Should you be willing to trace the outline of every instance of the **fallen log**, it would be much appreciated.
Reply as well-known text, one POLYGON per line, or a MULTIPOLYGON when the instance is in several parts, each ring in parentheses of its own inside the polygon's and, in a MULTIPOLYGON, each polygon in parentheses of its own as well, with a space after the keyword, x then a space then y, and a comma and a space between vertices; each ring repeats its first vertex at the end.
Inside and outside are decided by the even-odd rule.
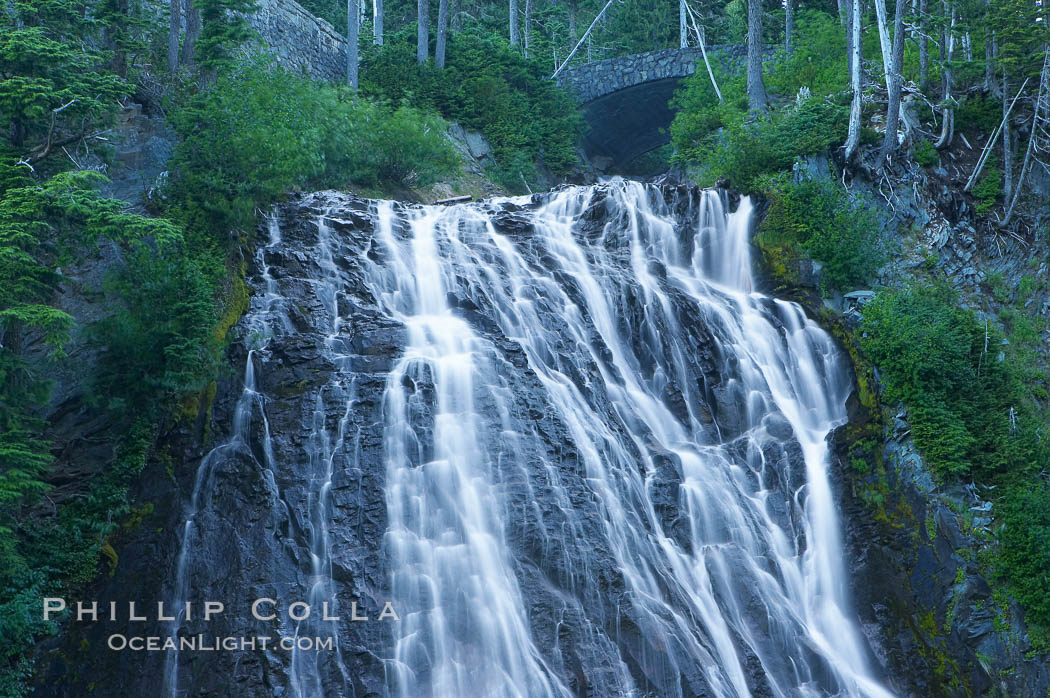
POLYGON ((435 201, 433 205, 449 205, 469 202, 473 200, 472 195, 463 195, 449 198, 437 201, 435 201))

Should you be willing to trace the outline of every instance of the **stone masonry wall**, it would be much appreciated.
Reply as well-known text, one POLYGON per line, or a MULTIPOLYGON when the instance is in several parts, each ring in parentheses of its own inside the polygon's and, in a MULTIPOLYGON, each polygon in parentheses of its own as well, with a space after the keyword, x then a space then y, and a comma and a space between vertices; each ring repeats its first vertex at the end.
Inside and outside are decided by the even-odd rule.
POLYGON ((330 23, 313 15, 293 0, 261 0, 255 12, 248 16, 248 22, 259 35, 262 44, 272 52, 281 64, 321 80, 337 83, 346 79, 346 40, 330 23))

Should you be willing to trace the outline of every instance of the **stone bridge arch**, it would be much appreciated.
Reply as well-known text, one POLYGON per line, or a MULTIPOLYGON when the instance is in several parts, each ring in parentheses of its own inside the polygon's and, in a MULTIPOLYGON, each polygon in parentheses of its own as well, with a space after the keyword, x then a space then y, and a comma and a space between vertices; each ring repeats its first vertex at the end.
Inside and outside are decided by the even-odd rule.
MULTIPOLYGON (((661 50, 607 59, 567 68, 557 78, 558 84, 574 93, 581 102, 584 116, 589 128, 583 139, 584 151, 599 165, 607 165, 615 169, 623 168, 642 155, 670 142, 669 127, 674 116, 668 104, 681 81, 699 69, 704 71, 702 54, 699 48, 661 50)), ((709 58, 731 73, 743 69, 747 48, 742 45, 711 46, 707 50, 709 58)))

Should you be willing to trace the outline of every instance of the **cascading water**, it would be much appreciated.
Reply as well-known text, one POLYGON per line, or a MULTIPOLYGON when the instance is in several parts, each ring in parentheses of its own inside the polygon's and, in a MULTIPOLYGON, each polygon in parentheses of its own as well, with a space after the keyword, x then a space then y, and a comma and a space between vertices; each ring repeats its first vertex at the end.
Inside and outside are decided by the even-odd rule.
MULTIPOLYGON (((384 625, 327 625, 317 619, 281 625, 288 635, 336 634, 334 652, 268 655, 267 685, 300 696, 382 694, 403 698, 622 696, 889 696, 868 666, 868 651, 850 611, 834 498, 827 474, 829 432, 846 419, 847 366, 831 340, 794 305, 754 292, 748 243, 749 201, 728 214, 722 193, 617 181, 540 196, 447 207, 415 207, 318 193, 299 205, 317 215, 312 234, 286 246, 275 233, 257 261, 261 296, 243 326, 269 338, 249 354, 244 393, 235 410, 233 437, 204 460, 189 504, 172 599, 190 598, 187 577, 205 542, 193 533, 217 462, 239 448, 252 452, 258 472, 270 472, 270 562, 289 583, 268 593, 319 607, 324 601, 389 600, 401 619, 384 625), (282 342, 296 333, 311 337, 323 381, 294 399, 305 425, 298 436, 267 447, 272 422, 253 431, 244 418, 281 396, 259 397, 253 361, 278 374, 296 363, 280 356, 282 342), (369 540, 365 527, 386 533, 369 540)), ((165 672, 171 696, 180 687, 177 655, 165 672)))

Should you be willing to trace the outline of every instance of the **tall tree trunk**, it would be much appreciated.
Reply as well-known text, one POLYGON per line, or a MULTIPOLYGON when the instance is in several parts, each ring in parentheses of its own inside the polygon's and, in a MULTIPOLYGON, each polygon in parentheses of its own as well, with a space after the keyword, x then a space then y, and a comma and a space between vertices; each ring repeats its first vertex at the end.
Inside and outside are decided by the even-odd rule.
POLYGON ((892 56, 893 52, 892 39, 889 31, 888 20, 885 0, 875 0, 876 19, 884 70, 884 74, 887 86, 889 88, 889 81, 892 70, 892 56))
POLYGON ((846 4, 844 0, 837 0, 837 6, 840 23, 844 25, 847 23, 850 12, 850 7, 846 4))
POLYGON ((985 92, 995 95, 999 93, 999 86, 995 76, 995 64, 997 56, 997 36, 995 30, 991 28, 991 0, 985 0, 985 24, 986 28, 985 37, 985 64, 984 83, 983 88, 985 92))
POLYGON ((509 0, 509 40, 512 47, 518 47, 520 43, 518 17, 518 0, 509 0))
POLYGON ((201 21, 200 10, 193 5, 193 0, 184 0, 184 8, 186 28, 183 43, 180 64, 191 69, 195 66, 195 46, 201 32, 201 21))
MULTIPOLYGON (((887 71, 887 80, 888 100, 886 122, 886 129, 883 141, 878 157, 876 168, 880 167, 888 156, 896 151, 899 145, 898 138, 898 130, 900 122, 900 112, 902 85, 902 70, 904 46, 903 11, 904 4, 903 0, 897 0, 895 11, 891 58, 887 71)), ((885 0, 877 0, 882 5, 885 0)))
POLYGON ((384 39, 384 11, 383 0, 373 0, 373 41, 374 45, 382 46, 384 39))
POLYGON ((793 40, 794 22, 795 0, 785 0, 785 51, 790 56, 793 52, 793 40))
POLYGON ((949 8, 948 0, 944 0, 943 9, 946 16, 950 16, 950 23, 947 29, 941 28, 939 47, 940 59, 942 67, 942 127, 942 133, 935 145, 938 150, 950 146, 954 133, 954 110, 952 106, 952 82, 951 63, 954 57, 954 47, 955 43, 954 32, 956 21, 956 12, 954 7, 949 8))
POLYGON ((862 23, 861 0, 852 0, 852 4, 849 25, 851 30, 848 45, 850 57, 850 70, 852 98, 847 140, 845 146, 845 158, 847 162, 852 158, 859 145, 861 121, 862 99, 862 66, 861 59, 862 23))
POLYGON ((919 50, 919 78, 920 90, 925 93, 928 89, 929 85, 929 42, 927 34, 928 22, 926 21, 928 12, 928 0, 920 0, 919 5, 919 36, 918 40, 919 50))
POLYGON ((572 50, 551 76, 550 79, 555 79, 570 62, 582 45, 586 42, 587 46, 588 60, 590 60, 591 54, 591 37, 594 29, 602 19, 603 15, 613 3, 615 0, 608 0, 607 2, 596 16, 582 37, 577 42, 572 50))
POLYGON ((577 41, 578 37, 577 15, 578 11, 578 4, 577 0, 569 0, 568 7, 568 29, 571 42, 577 41))
POLYGON ((179 66, 179 40, 181 25, 181 0, 170 0, 169 34, 167 55, 168 69, 170 73, 175 73, 179 66))
POLYGON ((435 52, 435 64, 438 69, 443 69, 445 66, 445 58, 448 26, 449 0, 439 0, 439 4, 437 24, 437 32, 435 52))
POLYGON ((852 44, 853 28, 853 9, 852 0, 847 0, 849 3, 846 8, 846 12, 843 24, 845 29, 847 52, 847 72, 852 76, 852 63, 853 57, 851 48, 852 44))
POLYGON ((985 37, 985 70, 983 88, 986 93, 990 93, 995 89, 994 68, 994 49, 995 35, 994 30, 987 29, 985 37))
MULTIPOLYGON (((1002 140, 1003 160, 1003 193, 1008 200, 1013 190, 1013 175, 1012 171, 1013 159, 1011 129, 1007 102, 1004 98, 1002 102, 1003 108, 1002 140)), ((1005 68, 1002 72, 1002 94, 1009 94, 1008 83, 1005 68)))
POLYGON ((429 0, 417 0, 417 63, 421 65, 425 63, 429 55, 429 0))
POLYGON ((750 111, 755 112, 767 110, 768 101, 762 77, 763 60, 762 27, 762 0, 748 0, 747 69, 746 79, 750 111))
POLYGON ((358 73, 359 59, 360 9, 360 0, 347 0, 347 18, 348 22, 347 37, 347 71, 346 75, 347 85, 352 89, 356 91, 359 85, 359 77, 358 73))
POLYGON ((525 57, 528 58, 529 54, 531 27, 531 22, 533 6, 533 0, 525 0, 525 8, 523 42, 523 52, 525 57))
POLYGON ((686 48, 688 44, 687 7, 687 0, 679 0, 679 20, 680 48, 686 48))
MULTIPOLYGON (((111 63, 111 68, 114 73, 123 79, 127 79, 127 52, 124 40, 129 28, 124 26, 109 29, 109 41, 113 55, 111 63)), ((129 0, 116 0, 116 9, 119 14, 124 17, 128 17, 130 12, 129 0)))

